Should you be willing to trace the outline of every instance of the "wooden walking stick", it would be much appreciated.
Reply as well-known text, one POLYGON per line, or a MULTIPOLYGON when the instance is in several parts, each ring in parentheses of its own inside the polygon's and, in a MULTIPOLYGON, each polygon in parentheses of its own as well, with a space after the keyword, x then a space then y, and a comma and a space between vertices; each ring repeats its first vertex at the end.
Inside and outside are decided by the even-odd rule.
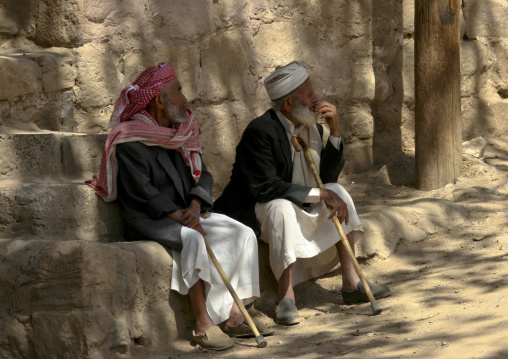
MULTIPOLYGON (((382 312, 382 308, 373 295, 360 267, 353 252, 336 214, 333 214, 332 220, 341 238, 342 242, 351 261, 357 273, 364 288, 371 305, 373 315, 377 315, 382 312)), ((304 151, 304 154, 313 174, 317 184, 320 189, 325 189, 314 162, 309 148, 303 139, 299 136, 293 136, 291 141, 297 152, 304 151)), ((326 205, 330 213, 332 209, 330 206, 326 205)))
MULTIPOLYGON (((229 291, 244 317, 247 323, 255 335, 255 339, 257 343, 257 347, 262 348, 267 347, 267 342, 264 338, 259 332, 252 319, 246 309, 243 303, 231 285, 226 275, 217 259, 214 254, 205 236, 203 236, 207 252, 211 260, 218 272, 224 283, 229 291)), ((208 218, 210 213, 206 210, 202 218, 208 218)))

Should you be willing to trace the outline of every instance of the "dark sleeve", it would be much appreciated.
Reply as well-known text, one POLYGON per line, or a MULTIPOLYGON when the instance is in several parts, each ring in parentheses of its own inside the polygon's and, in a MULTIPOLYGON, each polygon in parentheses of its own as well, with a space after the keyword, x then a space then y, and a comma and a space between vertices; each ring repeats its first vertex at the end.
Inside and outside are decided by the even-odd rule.
POLYGON ((343 154, 343 141, 341 141, 338 150, 329 140, 322 152, 321 156, 320 167, 320 175, 323 183, 336 183, 341 171, 344 166, 345 162, 343 154))
POLYGON ((236 161, 252 195, 253 195, 257 202, 263 203, 278 198, 289 200, 302 207, 304 202, 303 202, 312 188, 294 184, 289 181, 284 180, 281 176, 281 172, 289 167, 283 156, 280 139, 268 130, 259 126, 249 126, 244 133, 242 140, 237 151, 237 157, 236 161))
POLYGON ((147 151, 137 150, 142 144, 135 142, 131 142, 118 145, 116 151, 118 163, 118 180, 122 182, 123 190, 121 201, 123 205, 133 208, 138 212, 142 212, 147 214, 153 218, 159 218, 165 214, 174 212, 181 209, 173 200, 170 196, 160 191, 152 185, 150 175, 151 168, 150 164, 151 162, 147 151))
POLYGON ((198 198, 201 200, 201 210, 208 210, 212 208, 213 202, 212 196, 213 178, 211 174, 207 169, 203 161, 202 166, 201 175, 197 183, 193 185, 189 192, 190 196, 198 198))

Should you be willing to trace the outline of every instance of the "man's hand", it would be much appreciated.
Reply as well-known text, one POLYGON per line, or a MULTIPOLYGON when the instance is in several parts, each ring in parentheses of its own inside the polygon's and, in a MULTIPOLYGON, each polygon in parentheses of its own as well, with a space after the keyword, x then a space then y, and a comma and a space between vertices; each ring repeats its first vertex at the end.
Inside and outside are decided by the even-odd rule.
POLYGON ((328 102, 322 101, 317 104, 316 108, 316 112, 320 117, 321 119, 325 119, 330 129, 330 135, 336 137, 340 137, 340 130, 338 121, 338 117, 336 107, 328 102))
POLYGON ((180 210, 168 214, 166 215, 176 221, 182 225, 195 230, 202 234, 204 237, 207 233, 203 229, 199 221, 199 217, 201 210, 201 200, 194 198, 191 202, 190 207, 180 210))
POLYGON ((347 205, 334 191, 327 189, 320 189, 320 199, 324 200, 327 206, 331 207, 330 215, 329 215, 328 219, 331 219, 336 214, 341 224, 344 220, 346 225, 348 224, 349 220, 349 215, 347 205))

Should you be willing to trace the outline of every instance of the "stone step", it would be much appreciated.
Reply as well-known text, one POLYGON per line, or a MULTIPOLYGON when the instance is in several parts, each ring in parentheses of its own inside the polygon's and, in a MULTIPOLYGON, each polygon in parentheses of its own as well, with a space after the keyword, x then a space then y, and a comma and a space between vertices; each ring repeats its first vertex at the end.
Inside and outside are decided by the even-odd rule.
POLYGON ((5 334, 0 337, 0 357, 5 358, 169 358, 177 338, 185 338, 188 344, 191 335, 190 327, 195 323, 188 298, 170 290, 172 267, 171 253, 160 245, 152 241, 140 242, 99 243, 70 239, 65 242, 38 240, 0 240, 0 313, 0 326, 5 334))
POLYGON ((106 134, 82 134, 58 132, 48 132, 48 133, 14 134, 0 134, 0 181, 22 183, 37 182, 41 183, 48 182, 62 183, 90 179, 93 174, 97 172, 103 151, 106 134))
POLYGON ((121 222, 120 211, 117 203, 106 203, 94 193, 92 188, 81 182, 77 183, 52 184, 30 183, 14 184, 0 187, 0 238, 33 238, 59 240, 80 239, 107 242, 122 240, 123 227, 121 222))

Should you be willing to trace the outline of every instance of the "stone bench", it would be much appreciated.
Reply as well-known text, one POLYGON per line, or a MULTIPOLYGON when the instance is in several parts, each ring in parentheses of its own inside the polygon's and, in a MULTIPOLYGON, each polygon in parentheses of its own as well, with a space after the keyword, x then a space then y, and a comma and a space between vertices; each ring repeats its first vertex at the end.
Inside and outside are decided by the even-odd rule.
POLYGON ((83 240, 57 241, 35 240, 1 240, 0 245, 0 326, 4 335, 0 336, 0 358, 92 358, 115 357, 120 353, 130 357, 145 358, 171 352, 172 341, 179 337, 190 339, 190 329, 195 323, 188 298, 170 290, 172 258, 164 247, 152 241, 134 242, 102 243, 83 240))

